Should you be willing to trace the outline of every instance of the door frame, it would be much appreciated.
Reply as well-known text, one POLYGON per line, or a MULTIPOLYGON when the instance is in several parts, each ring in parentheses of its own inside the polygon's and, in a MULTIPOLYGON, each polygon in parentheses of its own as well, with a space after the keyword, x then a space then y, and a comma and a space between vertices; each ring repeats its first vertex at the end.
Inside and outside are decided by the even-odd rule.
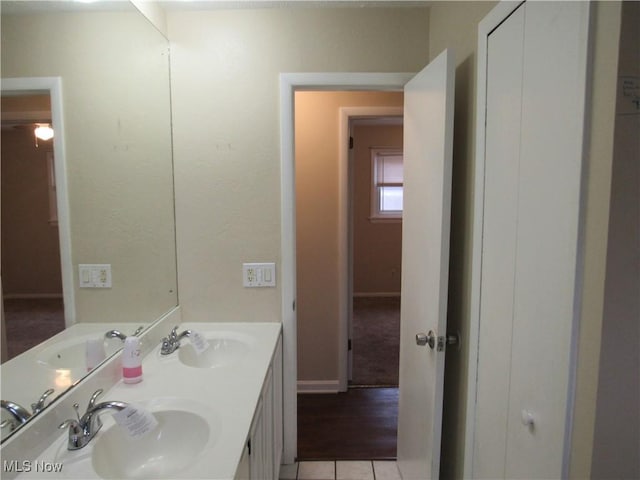
MULTIPOLYGON (((281 261, 280 273, 281 306, 283 329, 283 428, 284 440, 283 463, 290 464, 294 462, 297 454, 297 356, 296 299, 295 168, 294 125, 294 95, 296 90, 343 90, 402 91, 406 84, 416 73, 332 73, 318 72, 316 73, 281 73, 279 77, 280 97, 280 157, 281 179, 281 261)), ((339 260, 342 273, 339 277, 339 292, 346 292, 348 243, 346 236, 339 242, 339 260)), ((339 175, 339 195, 341 204, 346 205, 348 200, 347 180, 348 173, 346 162, 341 164, 339 175)), ((342 365, 346 365, 346 346, 347 340, 343 327, 339 341, 344 343, 345 348, 340 348, 342 365)), ((339 212, 340 229, 348 225, 348 212, 341 208, 339 212)), ((346 311, 346 295, 342 295, 340 302, 340 312, 346 311)))
MULTIPOLYGON (((493 31, 527 0, 514 1, 501 1, 484 17, 478 25, 476 84, 475 157, 472 246, 470 293, 468 365, 463 478, 473 478, 473 466, 475 438, 477 383, 479 353, 482 256, 484 213, 485 138, 486 132, 486 106, 488 38, 493 31)), ((571 445, 573 424, 573 407, 575 398, 579 326, 581 314, 584 252, 586 198, 584 194, 586 169, 585 158, 587 154, 585 147, 589 130, 582 128, 583 144, 582 192, 580 196, 577 247, 577 261, 573 305, 572 332, 565 422, 562 477, 569 477, 571 445)), ((588 61, 592 50, 589 30, 585 43, 587 49, 586 62, 581 68, 586 74, 574 87, 587 93, 588 81, 588 61)), ((589 123, 589 113, 586 107, 587 101, 585 96, 583 115, 583 127, 589 123)))
POLYGON ((339 304, 341 308, 339 320, 339 339, 340 349, 338 359, 338 367, 339 371, 338 382, 339 391, 344 392, 348 390, 348 383, 352 375, 352 350, 348 350, 349 342, 352 336, 353 276, 353 262, 354 258, 353 239, 353 173, 349 144, 352 120, 380 117, 402 117, 405 109, 401 106, 360 106, 356 107, 339 107, 339 155, 338 159, 340 176, 338 207, 339 207, 339 243, 341 253, 346 244, 346 257, 340 254, 339 261, 339 268, 341 276, 346 275, 346 280, 340 280, 340 286, 347 286, 339 292, 339 304))
POLYGON ((54 171, 56 186, 56 193, 61 271, 64 307, 65 327, 71 327, 76 321, 74 286, 74 277, 72 264, 71 243, 70 214, 67 175, 65 138, 64 131, 62 89, 62 77, 18 77, 16 78, 3 78, 1 84, 2 95, 12 92, 22 95, 38 93, 48 93, 50 97, 52 127, 56 133, 53 138, 54 166, 54 171))

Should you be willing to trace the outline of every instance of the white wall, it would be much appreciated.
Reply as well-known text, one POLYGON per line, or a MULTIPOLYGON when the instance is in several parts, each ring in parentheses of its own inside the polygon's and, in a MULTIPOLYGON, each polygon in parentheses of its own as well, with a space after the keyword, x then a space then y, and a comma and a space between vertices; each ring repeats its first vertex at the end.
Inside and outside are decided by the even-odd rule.
POLYGON ((171 61, 180 301, 185 319, 192 321, 281 321, 281 289, 246 289, 242 288, 241 267, 243 262, 280 261, 280 214, 279 73, 321 71, 400 72, 420 70, 428 61, 428 10, 424 8, 295 8, 168 12, 168 25, 172 48, 171 61))

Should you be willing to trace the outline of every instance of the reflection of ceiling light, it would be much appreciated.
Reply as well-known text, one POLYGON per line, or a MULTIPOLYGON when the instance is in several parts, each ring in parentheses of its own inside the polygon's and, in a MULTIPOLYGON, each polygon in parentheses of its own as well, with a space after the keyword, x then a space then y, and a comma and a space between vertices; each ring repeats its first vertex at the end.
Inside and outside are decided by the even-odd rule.
POLYGON ((42 140, 49 140, 54 137, 54 132, 52 128, 49 124, 37 124, 37 125, 34 131, 36 138, 42 140))

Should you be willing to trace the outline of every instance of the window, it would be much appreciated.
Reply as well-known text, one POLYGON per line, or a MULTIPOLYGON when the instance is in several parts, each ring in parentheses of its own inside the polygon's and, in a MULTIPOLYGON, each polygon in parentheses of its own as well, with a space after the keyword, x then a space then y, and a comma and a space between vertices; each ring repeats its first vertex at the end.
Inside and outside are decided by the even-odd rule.
POLYGON ((398 149, 384 148, 375 148, 371 150, 372 168, 371 211, 371 221, 388 220, 398 220, 402 218, 403 202, 403 155, 402 150, 398 149))

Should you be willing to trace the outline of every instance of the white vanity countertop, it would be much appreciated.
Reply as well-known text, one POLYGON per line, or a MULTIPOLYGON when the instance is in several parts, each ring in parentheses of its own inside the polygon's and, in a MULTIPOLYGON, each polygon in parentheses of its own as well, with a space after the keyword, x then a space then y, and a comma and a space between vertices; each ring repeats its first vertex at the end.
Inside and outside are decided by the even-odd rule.
MULTIPOLYGON (((182 323, 177 332, 187 329, 195 330, 206 336, 214 334, 219 337, 243 339, 249 345, 248 349, 225 364, 209 368, 192 367, 184 364, 178 357, 179 350, 167 356, 160 356, 160 344, 143 359, 143 380, 137 384, 125 384, 121 381, 100 396, 96 402, 119 401, 136 404, 153 411, 182 409, 198 414, 207 420, 210 430, 206 447, 192 463, 178 472, 168 473, 167 478, 213 479, 220 480, 233 479, 245 447, 253 416, 281 329, 280 323, 182 323)), ((16 478, 100 478, 92 464, 92 450, 101 437, 114 423, 109 411, 100 415, 105 425, 85 448, 74 451, 67 450, 67 431, 63 432, 35 462, 59 463, 62 469, 59 473, 27 471, 16 478)), ((69 407, 69 417, 73 418, 75 412, 69 407)), ((183 347, 187 345, 190 340, 183 340, 183 347)), ((138 440, 144 442, 144 436, 138 440)))
MULTIPOLYGON (((131 334, 140 325, 132 323, 112 323, 79 323, 67 328, 49 339, 4 363, 0 367, 0 373, 2 393, 2 399, 12 401, 30 410, 31 404, 36 402, 45 390, 52 388, 54 392, 46 403, 61 394, 69 387, 87 374, 84 352, 86 339, 103 337, 106 332, 114 329, 119 330, 126 334, 131 334), (57 358, 58 349, 64 349, 69 347, 77 347, 72 350, 68 348, 65 352, 71 352, 69 363, 62 358, 57 358), (74 350, 80 351, 80 363, 76 363, 77 359, 74 350)), ((107 351, 113 353, 122 347, 122 341, 116 338, 104 340, 107 351)))

